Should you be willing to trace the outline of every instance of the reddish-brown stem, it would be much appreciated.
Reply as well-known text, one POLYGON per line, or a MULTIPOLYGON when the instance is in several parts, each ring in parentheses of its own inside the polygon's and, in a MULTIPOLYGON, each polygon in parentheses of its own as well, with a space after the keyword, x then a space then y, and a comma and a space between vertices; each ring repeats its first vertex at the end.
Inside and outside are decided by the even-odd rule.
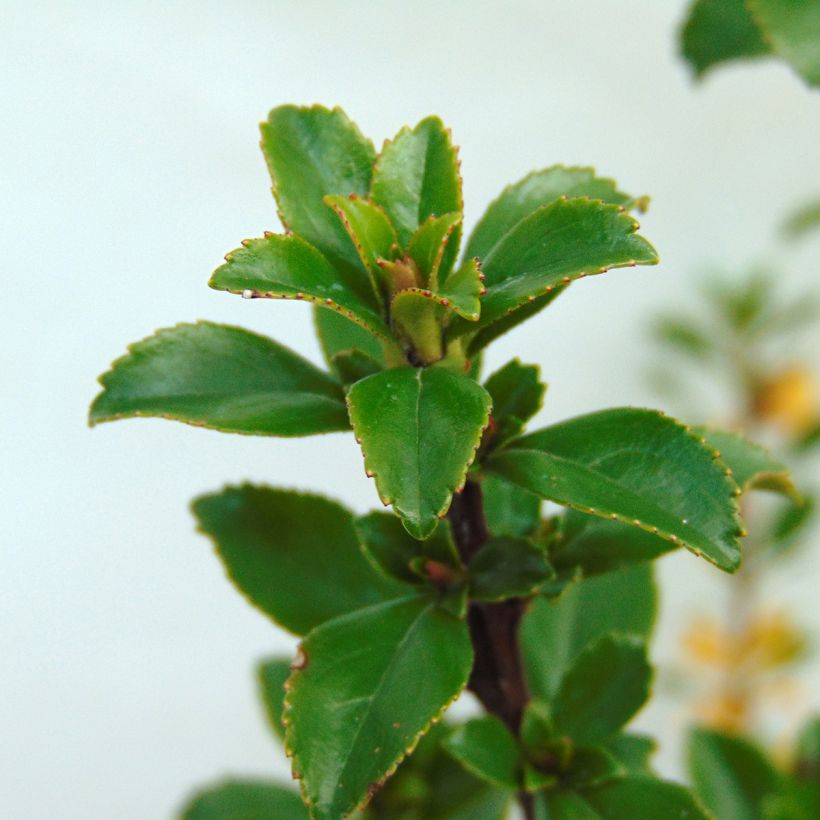
MULTIPOLYGON (((520 730, 523 712, 530 699, 519 642, 519 630, 526 603, 521 599, 511 599, 498 603, 471 602, 468 613, 468 621, 474 653, 474 663, 467 688, 474 693, 488 712, 498 717, 517 737, 520 730)), ((448 516, 451 523, 455 541, 462 560, 468 565, 478 549, 490 538, 484 513, 481 487, 478 483, 468 480, 463 490, 454 497, 448 516)), ((534 816, 532 796, 522 792, 518 797, 525 816, 529 820, 534 816)))

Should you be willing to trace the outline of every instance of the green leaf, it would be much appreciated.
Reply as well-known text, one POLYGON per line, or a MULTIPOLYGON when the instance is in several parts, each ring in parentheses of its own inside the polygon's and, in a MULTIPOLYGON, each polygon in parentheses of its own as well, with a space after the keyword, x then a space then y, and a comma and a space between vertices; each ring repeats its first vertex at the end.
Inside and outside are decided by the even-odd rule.
POLYGON ((364 453, 366 471, 374 476, 380 497, 385 504, 392 504, 412 536, 422 540, 432 534, 440 517, 444 515, 449 507, 453 492, 461 487, 489 417, 491 401, 486 391, 469 378, 440 368, 400 368, 382 372, 356 383, 350 390, 347 397, 351 422, 364 453))
MULTIPOLYGON (((285 227, 302 237, 325 254, 330 261, 346 271, 359 271, 361 267, 356 250, 337 217, 322 201, 326 195, 367 195, 370 185, 375 152, 371 142, 365 138, 340 108, 329 110, 321 106, 301 107, 287 105, 272 109, 267 122, 261 124, 262 146, 273 183, 273 189, 285 227)), ((348 276, 348 284, 358 283, 366 287, 366 278, 362 272, 361 279, 348 276)))
POLYGON ((214 272, 209 282, 209 287, 245 296, 261 298, 289 298, 320 303, 341 313, 373 334, 385 339, 390 339, 390 332, 381 315, 374 296, 368 300, 342 283, 336 270, 321 253, 298 236, 269 234, 263 238, 246 240, 243 246, 227 255, 225 263, 214 272))
POLYGON ((450 272, 458 249, 456 240, 451 243, 451 239, 460 226, 462 219, 461 213, 456 212, 437 217, 432 215, 421 225, 411 239, 407 248, 408 254, 413 260, 423 275, 426 286, 433 290, 438 290, 439 279, 444 280, 450 272))
POLYGON ((465 686, 472 666, 472 652, 467 625, 426 600, 416 598, 387 602, 329 621, 310 633, 301 645, 302 665, 290 678, 286 706, 287 728, 286 745, 315 820, 336 820, 364 804, 415 744, 421 735, 465 686))
POLYGON ((522 538, 498 537, 486 541, 470 561, 470 596, 476 600, 489 601, 499 601, 515 597, 528 597, 536 592, 543 583, 554 576, 542 550, 530 541, 522 538))
POLYGON ((707 807, 719 818, 725 817, 734 820, 757 820, 761 817, 763 800, 775 793, 779 783, 779 776, 762 751, 747 740, 704 729, 695 729, 690 734, 688 748, 689 767, 696 791, 707 807))
POLYGON ((735 481, 743 492, 755 489, 774 491, 791 498, 797 505, 802 502, 801 496, 794 484, 787 467, 775 458, 763 447, 748 440, 738 433, 699 426, 692 431, 706 439, 706 444, 718 452, 720 458, 731 470, 735 481))
POLYGON ((385 287, 382 281, 382 271, 376 260, 383 259, 391 259, 399 249, 395 230, 383 210, 376 205, 353 194, 348 197, 333 195, 326 196, 323 201, 335 211, 354 245, 361 260, 369 274, 375 296, 381 302, 385 293, 385 287))
POLYGON ((411 129, 405 127, 391 142, 387 142, 374 167, 371 191, 372 200, 383 207, 393 223, 403 247, 407 245, 415 232, 429 217, 462 211, 461 184, 457 151, 451 142, 449 132, 438 118, 430 116, 411 129))
POLYGON ((379 574, 361 552, 353 525, 353 516, 346 508, 323 497, 245 484, 239 487, 228 487, 220 493, 199 497, 192 506, 201 531, 212 539, 230 577, 250 602, 282 626, 296 634, 303 634, 331 618, 408 593, 409 589, 379 574))
POLYGON ((283 721, 284 702, 285 692, 284 685, 290 674, 291 660, 282 658, 272 658, 259 664, 257 668, 257 678, 262 699, 269 725, 280 739, 284 739, 285 727, 283 721))
POLYGON ((369 820, 432 820, 504 820, 511 795, 509 790, 493 786, 471 774, 444 749, 442 743, 451 731, 447 725, 438 724, 431 727, 411 756, 400 765, 397 771, 376 794, 367 811, 369 820))
POLYGON ((485 258, 510 230, 540 207, 547 205, 562 197, 588 197, 616 205, 626 205, 634 201, 628 195, 618 191, 614 180, 596 177, 594 169, 587 167, 568 167, 557 165, 529 174, 517 182, 506 187, 495 201, 491 203, 475 227, 466 246, 465 256, 485 258))
POLYGON ((540 410, 546 390, 546 385, 539 380, 540 371, 538 366, 522 364, 516 357, 490 376, 483 385, 493 399, 493 420, 496 426, 492 442, 495 446, 518 434, 526 422, 540 410))
POLYGON ((581 796, 571 791, 564 791, 552 790, 537 796, 536 803, 535 820, 598 820, 600 816, 581 796))
POLYGON ((807 526, 813 521, 816 510, 816 502, 815 498, 807 497, 802 505, 787 504, 773 516, 768 541, 777 552, 781 554, 786 553, 799 544, 807 526))
POLYGON ((326 361, 333 368, 333 357, 341 352, 356 350, 360 351, 384 366, 384 352, 378 339, 356 323, 346 318, 338 312, 329 308, 314 305, 313 313, 315 330, 326 361))
POLYGON ((336 353, 332 359, 333 370, 338 374, 343 384, 347 386, 380 371, 382 368, 379 362, 360 350, 353 349, 336 353))
POLYGON ((635 636, 610 634, 604 636, 581 652, 564 675, 552 703, 552 714, 558 732, 568 735, 579 745, 595 744, 604 741, 620 729, 641 708, 648 696, 652 670, 647 660, 645 643, 635 636))
POLYGON ((797 798, 805 809, 806 818, 816 818, 820 812, 820 716, 812 716, 801 729, 797 742, 797 747, 792 769, 797 792, 797 798))
POLYGON ((397 517, 389 513, 379 512, 372 512, 355 520, 355 525, 363 550, 377 568, 389 576, 405 582, 418 583, 419 577, 410 567, 411 561, 421 557, 431 559, 446 567, 460 570, 461 563, 452 540, 449 525, 443 521, 428 539, 421 542, 410 536, 397 517))
POLYGON ((415 359, 428 364, 434 363, 442 359, 444 352, 442 330, 443 318, 447 311, 446 300, 438 294, 417 288, 409 288, 401 291, 393 298, 390 309, 391 317, 396 333, 413 352, 415 359))
POLYGON ((602 273, 612 268, 658 263, 657 253, 647 241, 635 233, 639 224, 624 212, 622 207, 585 199, 559 200, 539 209, 516 224, 481 262, 487 291, 482 299, 480 320, 475 325, 459 324, 452 332, 457 335, 485 327, 541 296, 584 276, 602 273))
MULTIPOLYGON (((676 783, 666 782, 647 776, 632 776, 601 786, 583 791, 583 799, 597 813, 591 816, 610 820, 635 820, 639 818, 675 818, 681 820, 712 820, 688 789, 676 783)), ((726 820, 740 820, 732 815, 725 815, 726 820)))
POLYGON ((655 411, 621 407, 565 421, 511 442, 506 449, 489 457, 487 468, 541 497, 599 517, 618 520, 650 532, 677 545, 681 545, 729 572, 736 570, 740 559, 738 539, 741 533, 737 500, 738 489, 716 457, 688 428, 655 411))
POLYGON ((261 780, 226 780, 209 787, 192 797, 181 812, 180 820, 273 820, 309 820, 309 814, 296 792, 273 781, 261 780))
POLYGON ((646 736, 633 734, 618 734, 608 740, 605 746, 624 766, 631 774, 652 774, 650 759, 657 748, 657 743, 651 738, 646 736))
POLYGON ((709 69, 723 62, 741 58, 759 57, 770 53, 770 48, 748 9, 745 0, 697 0, 690 7, 689 15, 681 33, 682 54, 698 78, 709 69))
POLYGON ((495 475, 487 474, 481 482, 485 516, 489 530, 495 536, 521 537, 533 534, 538 529, 540 522, 541 499, 513 484, 495 475))
POLYGON ((651 565, 641 564, 574 583, 555 601, 542 597, 533 601, 524 617, 520 635, 528 681, 534 696, 550 701, 558 689, 562 679, 583 649, 611 631, 649 638, 654 622, 657 603, 657 595, 651 565))
POLYGON ((299 436, 350 429, 344 415, 343 394, 340 385, 329 375, 285 347, 265 337, 234 327, 205 322, 159 330, 152 336, 130 346, 128 354, 114 362, 111 369, 99 378, 104 390, 95 399, 90 410, 90 425, 130 417, 160 417, 227 432, 262 435, 299 436))
POLYGON ((475 259, 468 259, 462 266, 448 275, 438 292, 440 297, 447 302, 448 306, 462 319, 473 323, 479 319, 481 308, 480 296, 486 291, 483 284, 484 277, 479 262, 475 259))
POLYGON ((820 86, 820 2, 816 0, 747 0, 748 7, 756 22, 760 27, 767 42, 771 44, 775 52, 784 59, 812 86, 820 86))
POLYGON ((478 777, 498 786, 514 790, 519 788, 521 757, 515 738, 501 721, 493 715, 486 715, 470 721, 456 728, 445 742, 445 748, 470 771, 478 777))
POLYGON ((612 753, 601 747, 582 747, 574 749, 570 767, 562 779, 566 786, 577 789, 591 788, 596 786, 600 786, 626 776, 627 770, 612 753))

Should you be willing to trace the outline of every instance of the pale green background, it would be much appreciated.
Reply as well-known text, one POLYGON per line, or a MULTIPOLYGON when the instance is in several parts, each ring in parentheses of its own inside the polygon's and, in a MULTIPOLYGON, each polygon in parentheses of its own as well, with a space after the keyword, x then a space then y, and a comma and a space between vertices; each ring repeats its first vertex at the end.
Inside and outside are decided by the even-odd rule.
MULTIPOLYGON (((774 229, 791 204, 820 191, 820 99, 779 63, 731 67, 696 89, 677 55, 675 36, 684 3, 637 0, 582 2, 176 2, 0 2, 0 236, 2 276, 0 450, 3 468, 0 595, 0 816, 14 820, 140 820, 169 817, 189 788, 224 772, 287 773, 286 762, 267 734, 252 690, 251 663, 265 653, 293 645, 230 589, 206 541, 194 534, 186 505, 194 494, 243 478, 324 491, 362 511, 377 501, 351 435, 288 441, 226 436, 158 421, 133 421, 89 431, 83 422, 97 376, 130 342, 177 321, 201 318, 245 324, 319 359, 304 304, 245 301, 206 289, 207 275, 239 240, 278 227, 255 126, 271 106, 289 101, 341 104, 377 142, 429 112, 441 114, 462 146, 468 224, 501 187, 537 165, 592 162, 632 192, 653 194, 644 229, 662 253, 662 267, 615 272, 577 284, 544 315, 495 345, 488 362, 496 366, 515 353, 540 364, 551 386, 542 422, 614 404, 658 404, 645 382, 647 315, 658 306, 693 303, 693 276, 704 263, 722 260, 737 270, 759 256, 778 261, 795 291, 818 281, 818 241, 784 254, 774 229)), ((721 578, 687 554, 665 560, 662 573, 671 586, 660 638, 675 641, 684 609, 718 600, 721 578)), ((802 560, 777 577, 772 593, 820 623, 817 561, 802 560)), ((674 742, 684 716, 668 701, 660 701, 639 718, 667 742, 659 763, 669 775, 679 772, 674 742)), ((809 707, 811 688, 795 698, 796 712, 809 707)))

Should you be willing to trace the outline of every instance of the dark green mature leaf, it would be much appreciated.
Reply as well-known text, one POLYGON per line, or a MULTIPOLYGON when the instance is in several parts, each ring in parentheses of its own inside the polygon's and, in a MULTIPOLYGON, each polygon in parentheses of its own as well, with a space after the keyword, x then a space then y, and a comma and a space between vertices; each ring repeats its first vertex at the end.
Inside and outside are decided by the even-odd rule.
POLYGON ((718 452, 721 460, 732 470, 733 478, 743 493, 752 489, 769 490, 788 496, 799 505, 802 499, 792 480, 788 468, 763 447, 748 440, 738 433, 704 427, 693 428, 694 433, 702 436, 708 445, 718 452))
POLYGON ((290 674, 291 660, 283 658, 273 658, 260 663, 257 668, 257 676, 261 697, 265 710, 269 725, 280 739, 284 739, 285 727, 283 721, 284 702, 285 692, 284 685, 290 674))
POLYGON ((429 537, 449 507, 453 492, 462 486, 489 416, 491 401, 486 391, 466 376, 450 372, 442 368, 400 368, 382 372, 356 383, 347 394, 350 419, 365 456, 365 470, 374 476, 380 497, 385 504, 392 504, 410 534, 419 539, 429 537))
POLYGON ((376 262, 380 259, 392 259, 398 249, 398 241, 395 230, 383 210, 376 205, 355 195, 344 197, 336 195, 330 195, 324 198, 324 203, 333 209, 340 219, 370 277, 375 296, 380 303, 384 297, 386 289, 382 281, 382 270, 376 262))
POLYGON ((582 277, 605 272, 609 269, 640 264, 656 264, 658 259, 656 251, 644 238, 636 234, 638 223, 624 212, 622 207, 586 199, 559 200, 540 208, 516 224, 481 262, 487 291, 482 299, 481 316, 475 326, 460 324, 452 333, 460 334, 488 326, 542 295, 582 277))
POLYGON ((704 803, 717 817, 735 820, 758 820, 762 815, 762 804, 766 797, 775 793, 779 783, 779 775, 761 750, 747 740, 704 729, 695 729, 690 734, 688 746, 689 767, 696 791, 704 803))
POLYGON ((449 132, 439 118, 431 116, 423 120, 412 129, 405 128, 391 141, 386 143, 373 171, 371 198, 385 210, 396 228, 402 246, 406 246, 416 231, 429 217, 463 211, 457 151, 451 142, 449 132))
POLYGON ((764 37, 772 46, 774 51, 785 60, 811 85, 816 86, 820 85, 820 0, 747 0, 748 7, 755 21, 761 29, 764 37))
POLYGON ((114 362, 111 369, 99 379, 104 388, 91 405, 89 424, 131 417, 160 417, 227 432, 262 435, 299 436, 350 429, 344 414, 344 400, 340 385, 329 375, 285 347, 265 337, 234 327, 205 322, 159 330, 152 336, 130 346, 128 354, 114 362))
POLYGON ((376 794, 367 811, 367 817, 373 820, 432 820, 503 820, 506 816, 506 809, 511 799, 511 791, 493 786, 473 775, 444 750, 443 743, 452 729, 443 723, 431 727, 411 756, 400 765, 397 771, 376 794))
POLYGON ((438 289, 440 280, 443 281, 449 274, 457 252, 457 242, 449 242, 459 228, 462 220, 462 214, 457 212, 438 216, 431 216, 421 225, 411 239, 407 249, 409 255, 417 265, 423 276, 425 285, 434 291, 438 289))
POLYGON ((200 497, 192 504, 201 532, 211 537, 230 577, 250 602, 285 628, 297 634, 303 634, 331 618, 408 593, 408 588, 384 577, 374 569, 361 552, 353 524, 353 516, 346 508, 321 496, 297 493, 260 486, 227 487, 220 493, 200 497))
POLYGON ((366 802, 380 782, 390 774, 429 726, 465 686, 472 664, 472 652, 467 625, 425 599, 413 598, 387 602, 327 622, 309 634, 301 646, 302 664, 290 679, 286 705, 287 730, 286 744, 315 820, 336 820, 366 802))
POLYGON ((485 515, 489 530, 495 536, 509 536, 516 537, 530 535, 536 531, 540 523, 541 499, 513 484, 495 475, 487 474, 481 482, 485 515))
POLYGON ((546 559, 543 550, 525 538, 497 537, 486 541, 470 561, 470 596, 475 599, 485 601, 499 601, 514 597, 527 597, 535 593, 541 585, 554 576, 553 572, 546 559))
POLYGON ((696 0, 690 7, 689 15, 681 33, 683 55, 693 70, 696 77, 701 77, 707 70, 720 63, 739 58, 749 58, 767 55, 771 50, 748 9, 745 0, 696 0))
MULTIPOLYGON (((267 122, 261 124, 262 146, 273 183, 273 190, 284 225, 316 247, 335 264, 348 271, 362 269, 357 253, 338 218, 323 202, 324 196, 357 194, 364 197, 368 193, 375 156, 374 148, 340 108, 329 110, 321 106, 301 107, 287 105, 272 109, 267 122)), ((349 275, 348 284, 357 283, 366 288, 366 278, 363 271, 360 280, 349 275)))
POLYGON ((328 364, 333 367, 333 359, 338 353, 356 350, 366 354, 383 366, 384 362, 384 351, 379 340, 359 325, 332 309, 314 305, 313 313, 315 329, 325 358, 328 364))
POLYGON ((497 421, 510 416, 525 422, 540 410, 546 390, 546 385, 540 381, 540 368, 535 365, 522 365, 519 359, 515 358, 493 373, 483 384, 493 399, 493 416, 497 421))
POLYGON ((342 351, 334 355, 332 359, 332 368, 338 375, 343 384, 347 386, 380 371, 382 368, 379 362, 360 350, 352 350, 342 351))
POLYGON ((542 497, 595 516, 617 520, 645 530, 704 557, 725 571, 736 571, 740 558, 738 539, 742 531, 738 515, 737 488, 724 467, 687 427, 655 411, 624 408, 601 411, 564 422, 512 441, 505 450, 488 457, 487 468, 542 497))
POLYGON ((605 748, 593 746, 574 749, 570 768, 563 776, 562 781, 568 787, 576 789, 586 789, 603 785, 617 779, 623 778, 627 774, 627 770, 615 756, 605 748))
POLYGON ((564 675, 552 701, 552 715, 558 732, 569 736, 579 745, 595 744, 604 741, 620 729, 641 707, 648 697, 652 671, 647 659, 645 643, 635 636, 609 634, 602 637, 579 654, 564 675))
POLYGON ((633 734, 618 734, 608 740, 605 746, 625 767, 632 774, 652 774, 650 759, 657 748, 657 743, 650 737, 633 734))
MULTIPOLYGON (((662 781, 646 776, 632 776, 595 788, 583 790, 583 798, 596 813, 592 817, 599 817, 605 820, 636 820, 640 818, 687 820, 711 820, 710 816, 703 808, 688 789, 676 783, 662 781)), ((730 815, 726 815, 726 820, 737 820, 730 815)))
POLYGON ((318 250, 296 235, 267 234, 264 238, 248 240, 242 246, 226 256, 226 262, 214 272, 209 282, 210 287, 249 297, 299 299, 320 303, 341 313, 370 332, 384 339, 390 339, 390 331, 379 312, 374 295, 369 300, 343 285, 336 270, 318 250))
POLYGON ((519 787, 520 770, 522 761, 519 749, 515 739, 503 723, 494 715, 486 715, 469 721, 456 728, 444 743, 445 748, 470 771, 477 776, 495 785, 513 790, 519 787))
POLYGON ((442 522, 428 539, 421 542, 410 536, 397 517, 389 513, 379 512, 372 512, 355 520, 355 527, 359 535, 361 545, 365 553, 379 570, 390 576, 406 582, 418 583, 420 577, 409 567, 413 560, 420 557, 428 558, 448 568, 459 569, 461 564, 452 539, 449 526, 446 522, 442 522))
POLYGON ((309 820, 308 811, 295 791, 273 781, 263 780, 227 780, 210 787, 192 797, 180 813, 180 820, 273 820, 309 820))
POLYGON ((522 622, 521 639, 528 681, 534 696, 550 701, 557 690, 563 677, 583 649, 611 631, 649 638, 654 622, 657 603, 657 595, 651 565, 642 564, 577 582, 571 586, 555 601, 540 597, 531 604, 522 622))
POLYGON ((616 205, 627 205, 634 201, 630 196, 619 191, 614 180, 596 177, 594 169, 587 167, 568 167, 556 165, 529 174, 517 182, 506 187, 488 207, 471 234, 465 252, 465 256, 485 258, 508 232, 523 219, 529 216, 538 208, 549 204, 562 197, 588 197, 616 205))

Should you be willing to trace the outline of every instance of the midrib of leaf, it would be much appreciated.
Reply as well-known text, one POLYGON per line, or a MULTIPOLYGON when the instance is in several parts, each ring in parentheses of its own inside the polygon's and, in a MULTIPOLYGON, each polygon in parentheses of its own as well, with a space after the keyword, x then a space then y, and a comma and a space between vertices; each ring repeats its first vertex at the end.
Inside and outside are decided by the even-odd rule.
MULTIPOLYGON (((357 700, 366 700, 368 704, 368 710, 365 711, 348 748, 347 759, 341 772, 336 779, 337 785, 344 782, 350 763, 351 757, 358 743, 362 729, 366 722, 369 715, 369 708, 381 693, 382 688, 403 648, 417 627, 419 622, 436 604, 430 603, 423 609, 419 613, 395 648, 390 661, 383 671, 376 688, 371 696, 366 696, 357 700)), ((413 597, 390 602, 391 604, 406 603, 420 599, 413 597)))

